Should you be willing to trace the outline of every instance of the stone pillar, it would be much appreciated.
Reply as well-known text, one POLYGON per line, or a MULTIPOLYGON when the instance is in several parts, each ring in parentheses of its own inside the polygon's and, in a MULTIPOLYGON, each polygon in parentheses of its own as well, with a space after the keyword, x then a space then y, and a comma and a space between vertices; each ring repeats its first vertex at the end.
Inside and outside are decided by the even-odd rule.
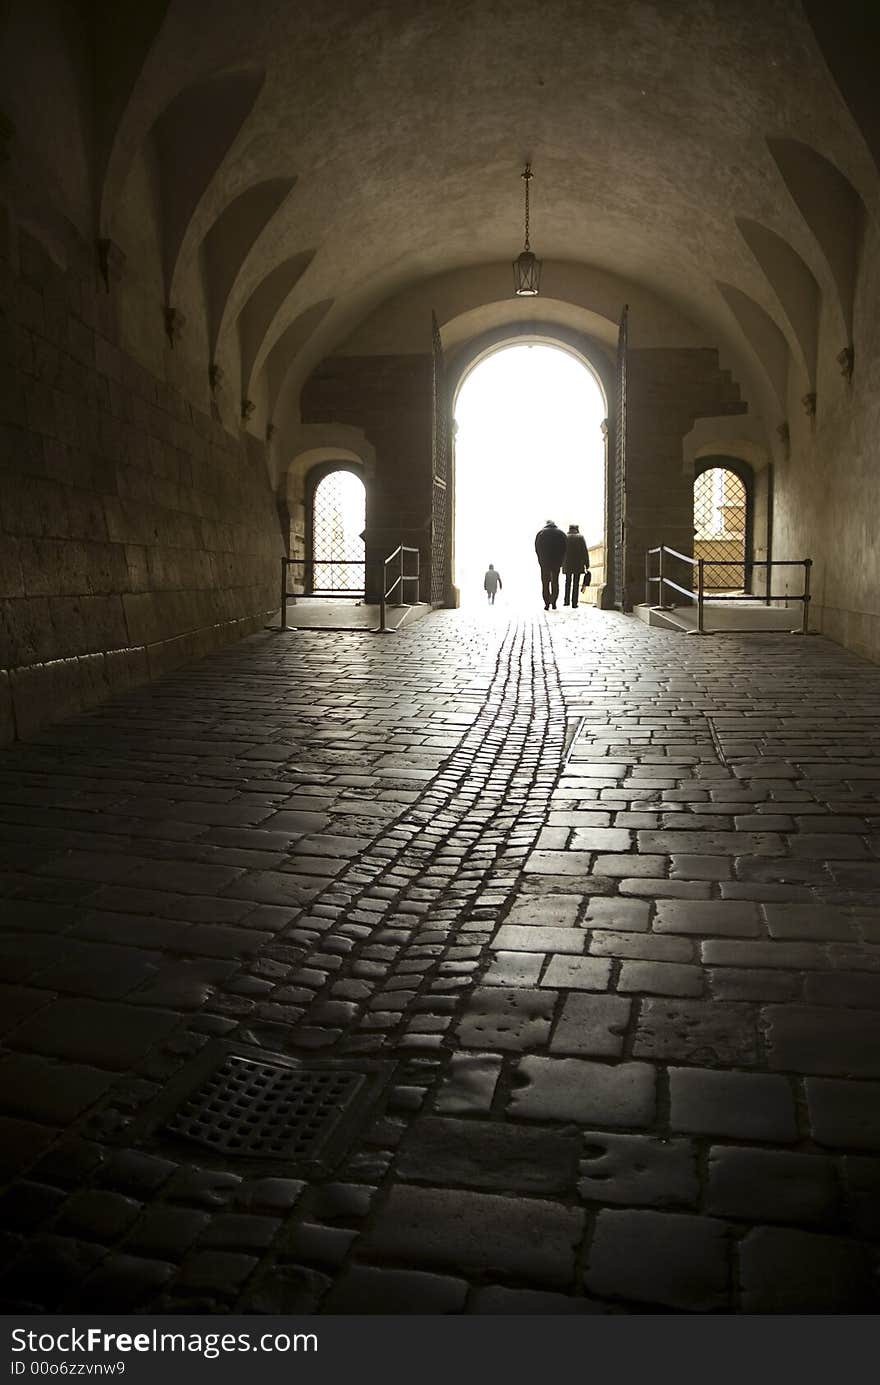
MULTIPOLYGON (((697 417, 744 413, 747 409, 729 372, 719 369, 717 351, 709 348, 631 348, 628 359, 628 423, 626 489, 626 573, 627 605, 643 602, 646 551, 662 543, 693 556, 693 476, 683 465, 683 441, 697 417)), ((684 587, 692 585, 690 568, 682 564, 669 574, 684 587)))

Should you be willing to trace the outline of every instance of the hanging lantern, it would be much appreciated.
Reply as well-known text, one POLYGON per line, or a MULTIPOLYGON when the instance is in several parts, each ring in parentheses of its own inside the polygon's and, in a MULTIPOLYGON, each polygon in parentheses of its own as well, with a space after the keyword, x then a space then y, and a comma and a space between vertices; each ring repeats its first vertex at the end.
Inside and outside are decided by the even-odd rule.
POLYGON ((527 163, 521 176, 525 183, 525 226, 524 249, 513 263, 515 296, 537 296, 540 290, 542 263, 531 250, 529 236, 530 224, 529 184, 532 177, 530 163, 527 163))

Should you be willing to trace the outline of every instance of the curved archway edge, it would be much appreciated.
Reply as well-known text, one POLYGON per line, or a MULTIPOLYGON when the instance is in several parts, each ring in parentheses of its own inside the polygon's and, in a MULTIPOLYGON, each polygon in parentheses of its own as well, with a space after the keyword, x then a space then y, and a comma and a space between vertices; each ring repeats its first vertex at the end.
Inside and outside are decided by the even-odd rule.
MULTIPOLYGON (((323 481, 337 472, 345 472, 356 477, 360 481, 364 491, 365 523, 366 528, 366 514, 369 495, 364 467, 362 462, 356 459, 335 458, 313 463, 305 474, 304 507, 304 555, 307 565, 305 571, 309 572, 309 564, 315 557, 315 502, 318 489, 323 481)), ((305 589, 312 590, 307 583, 305 589)))
POLYGON ((701 475, 709 471, 718 469, 732 473, 743 483, 745 498, 744 534, 743 543, 744 567, 744 585, 747 590, 752 589, 755 573, 753 565, 755 557, 756 472, 748 461, 736 456, 720 453, 701 456, 694 464, 694 484, 701 475))
MULTIPOLYGON (((607 446, 609 403, 614 397, 615 363, 607 348, 581 333, 552 322, 514 323, 490 329, 464 343, 445 364, 446 405, 453 421, 459 395, 465 383, 480 366, 499 353, 517 346, 540 345, 559 351, 574 360, 583 368, 598 390, 604 417, 602 431, 604 447, 601 557, 598 545, 591 545, 592 568, 598 578, 595 589, 598 605, 602 602, 609 528, 610 460, 607 446)), ((452 579, 455 573, 456 525, 455 507, 457 470, 455 435, 456 430, 453 425, 450 462, 452 503, 449 525, 450 545, 447 559, 449 567, 449 589, 453 595, 453 604, 459 604, 460 594, 452 579)))
POLYGON ((606 346, 578 332, 551 322, 543 323, 512 323, 492 329, 473 338, 460 347, 451 355, 446 364, 447 387, 449 391, 449 403, 453 413, 458 395, 466 379, 484 361, 499 351, 518 345, 541 344, 561 350, 576 359, 594 378, 601 392, 607 416, 610 398, 613 394, 613 361, 606 346))

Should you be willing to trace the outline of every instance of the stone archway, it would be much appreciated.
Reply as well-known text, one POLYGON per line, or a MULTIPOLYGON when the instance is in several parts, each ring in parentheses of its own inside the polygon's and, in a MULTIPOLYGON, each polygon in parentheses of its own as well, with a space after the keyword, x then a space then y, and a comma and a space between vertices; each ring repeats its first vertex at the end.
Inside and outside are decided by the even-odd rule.
POLYGON ((291 585, 301 591, 306 559, 310 556, 310 503, 309 484, 315 484, 326 471, 342 467, 351 469, 362 479, 366 492, 366 508, 365 527, 368 537, 371 523, 371 507, 376 461, 374 448, 360 429, 338 424, 302 425, 297 438, 298 445, 280 471, 277 495, 279 517, 288 557, 302 561, 291 572, 291 585))
POLYGON ((753 551, 754 477, 750 465, 738 459, 724 456, 702 458, 695 468, 694 483, 694 557, 703 559, 705 566, 705 581, 707 589, 721 592, 751 589, 753 551))
POLYGON ((306 518, 304 584, 306 594, 363 594, 365 589, 365 559, 366 503, 367 493, 362 466, 348 461, 330 461, 315 465, 306 476, 306 518))
POLYGON ((486 525, 486 540, 493 549, 482 561, 502 559, 508 539, 508 524, 519 534, 506 561, 511 577, 530 574, 533 532, 553 513, 559 524, 584 523, 595 576, 589 600, 599 601, 604 583, 608 501, 607 414, 607 361, 600 371, 579 340, 576 344, 554 331, 537 331, 523 325, 470 343, 458 353, 450 374, 449 408, 453 417, 451 459, 452 529, 453 539, 449 559, 457 597, 463 587, 475 587, 473 543, 468 537, 469 513, 486 525), (582 393, 583 421, 576 440, 563 449, 554 442, 557 420, 545 398, 530 397, 526 389, 502 408, 500 434, 503 438, 506 424, 512 423, 512 437, 506 440, 507 453, 501 458, 485 447, 476 463, 498 471, 499 483, 481 504, 474 490, 482 481, 474 472, 473 436, 460 434, 460 401, 474 388, 476 372, 502 366, 501 355, 523 347, 538 347, 540 358, 531 369, 523 352, 519 366, 537 379, 547 371, 552 380, 555 357, 571 375, 560 388, 563 394, 582 393), (531 449, 532 466, 520 462, 520 471, 513 475, 524 418, 526 434, 535 433, 531 449), (529 402, 536 411, 532 419, 528 414, 529 402), (550 408, 550 421, 541 411, 550 408))

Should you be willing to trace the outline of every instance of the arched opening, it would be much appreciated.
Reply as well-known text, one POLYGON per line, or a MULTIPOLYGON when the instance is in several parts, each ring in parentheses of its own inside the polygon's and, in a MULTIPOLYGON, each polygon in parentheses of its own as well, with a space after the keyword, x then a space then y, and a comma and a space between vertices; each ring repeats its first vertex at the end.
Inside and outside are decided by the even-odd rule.
POLYGON ((605 444, 602 427, 608 409, 597 376, 575 352, 544 341, 518 342, 497 347, 477 361, 461 382, 453 406, 455 425, 455 504, 453 558, 454 580, 463 603, 486 600, 482 582, 490 562, 501 574, 503 587, 499 601, 539 599, 539 572, 534 549, 535 534, 549 518, 564 530, 577 523, 590 549, 592 569, 598 579, 604 566, 605 516, 605 444))
POLYGON ((694 482, 694 557, 705 561, 704 576, 706 590, 722 592, 749 591, 751 587, 752 533, 752 473, 746 464, 723 458, 706 458, 699 465, 694 482))
POLYGON ((346 463, 329 463, 312 469, 308 477, 308 533, 306 549, 306 593, 318 595, 363 595, 365 586, 365 565, 364 542, 366 507, 366 492, 364 482, 358 470, 346 463))

